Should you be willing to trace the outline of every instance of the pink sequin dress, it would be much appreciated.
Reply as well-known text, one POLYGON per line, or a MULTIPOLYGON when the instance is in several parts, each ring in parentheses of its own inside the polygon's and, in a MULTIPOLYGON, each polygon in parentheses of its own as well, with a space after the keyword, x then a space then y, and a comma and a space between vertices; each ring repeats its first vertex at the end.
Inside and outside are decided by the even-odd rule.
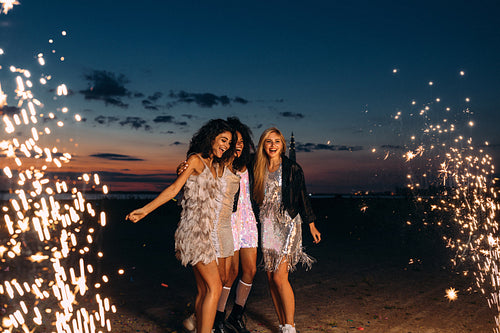
POLYGON ((237 211, 232 214, 231 220, 234 242, 234 250, 237 251, 243 248, 256 248, 258 245, 258 235, 257 224, 250 200, 250 187, 248 169, 244 172, 237 172, 240 176, 240 191, 238 201, 237 211))

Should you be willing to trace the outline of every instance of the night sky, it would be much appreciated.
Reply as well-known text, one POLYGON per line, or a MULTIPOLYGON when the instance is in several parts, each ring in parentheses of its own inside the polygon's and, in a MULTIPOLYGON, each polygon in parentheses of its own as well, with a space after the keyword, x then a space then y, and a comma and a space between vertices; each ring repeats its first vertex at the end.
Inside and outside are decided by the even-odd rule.
POLYGON ((263 130, 271 126, 278 126, 287 138, 294 134, 297 147, 297 160, 304 168, 308 190, 315 193, 350 193, 358 190, 389 191, 404 185, 407 170, 401 156, 409 137, 421 130, 419 122, 409 115, 431 102, 436 115, 449 106, 454 119, 464 120, 461 112, 469 107, 466 121, 473 120, 474 126, 463 130, 479 144, 486 140, 497 164, 500 157, 499 111, 500 97, 500 6, 497 1, 251 1, 87 1, 22 1, 6 15, 0 13, 0 80, 9 108, 1 111, 5 114, 15 112, 14 75, 8 70, 11 65, 29 69, 34 77, 51 74, 49 83, 33 87, 33 92, 44 104, 44 112, 55 111, 63 105, 82 116, 83 121, 74 123, 68 115, 56 113, 67 124, 54 134, 61 149, 73 153, 73 160, 61 170, 68 173, 98 172, 112 190, 160 190, 172 181, 176 165, 185 158, 190 136, 210 118, 237 116, 252 129, 256 143, 263 130), (56 97, 54 89, 63 82, 71 90, 68 96, 56 97), (42 67, 37 62, 38 53, 43 53, 47 65, 42 67), (394 117, 399 111, 403 116, 395 122, 394 117))

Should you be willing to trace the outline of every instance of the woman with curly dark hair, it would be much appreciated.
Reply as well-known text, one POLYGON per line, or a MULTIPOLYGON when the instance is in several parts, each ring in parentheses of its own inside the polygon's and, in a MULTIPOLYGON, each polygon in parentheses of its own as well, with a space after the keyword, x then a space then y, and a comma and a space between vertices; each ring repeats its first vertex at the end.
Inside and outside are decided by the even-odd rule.
POLYGON ((253 176, 250 164, 253 159, 254 147, 251 130, 236 117, 230 117, 226 120, 236 132, 236 150, 232 162, 232 167, 240 177, 239 192, 237 199, 237 208, 231 216, 231 222, 234 241, 234 254, 227 282, 224 284, 218 306, 214 328, 216 333, 223 333, 229 331, 234 331, 240 333, 245 333, 249 332, 242 317, 248 296, 250 292, 256 271, 258 237, 257 224, 251 202, 251 187, 253 176), (238 275, 239 266, 241 268, 242 274, 236 288, 236 298, 231 313, 225 322, 225 308, 231 287, 238 275))
POLYGON ((188 152, 188 164, 186 170, 168 187, 164 190, 153 200, 144 206, 129 213, 125 218, 135 223, 142 219, 151 212, 174 197, 184 187, 181 218, 175 233, 175 246, 176 256, 185 267, 188 263, 193 266, 198 292, 195 304, 195 310, 197 319, 197 333, 211 333, 216 312, 217 304, 221 294, 222 284, 217 265, 217 247, 214 238, 214 225, 217 204, 215 198, 221 195, 216 164, 224 164, 225 160, 234 154, 235 141, 233 131, 226 121, 219 118, 208 122, 198 130, 191 140, 188 152))

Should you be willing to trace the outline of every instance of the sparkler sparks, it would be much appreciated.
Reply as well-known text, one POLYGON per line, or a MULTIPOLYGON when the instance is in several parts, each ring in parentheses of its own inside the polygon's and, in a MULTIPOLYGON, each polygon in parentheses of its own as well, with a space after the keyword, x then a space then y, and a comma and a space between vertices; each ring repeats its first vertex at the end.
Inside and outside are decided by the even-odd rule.
POLYGON ((9 10, 13 9, 14 5, 18 5, 20 4, 18 1, 14 0, 0 0, 1 8, 1 12, 5 14, 6 14, 10 11, 9 10))
MULTIPOLYGON (((443 220, 448 221, 448 234, 443 236, 444 245, 454 253, 451 263, 456 267, 466 267, 464 277, 472 272, 475 288, 486 296, 488 306, 496 310, 494 332, 500 333, 500 242, 498 234, 499 228, 496 212, 500 207, 497 196, 498 192, 493 183, 495 168, 491 156, 481 147, 475 145, 472 138, 458 134, 461 129, 465 130, 476 125, 470 118, 472 111, 467 108, 457 113, 458 108, 443 108, 434 101, 424 106, 419 115, 424 121, 420 133, 408 137, 407 152, 402 156, 412 171, 407 176, 408 188, 414 191, 417 202, 427 205, 427 216, 436 216, 435 226, 443 226, 443 220), (439 119, 439 115, 445 115, 445 118, 439 119)), ((453 288, 448 288, 445 296, 451 301, 457 298, 457 291, 453 288)))
MULTIPOLYGON (((117 311, 108 298, 103 298, 94 290, 95 281, 108 282, 108 276, 94 277, 94 269, 91 263, 94 257, 92 248, 95 232, 106 225, 106 214, 95 209, 78 188, 78 183, 88 184, 107 193, 107 187, 100 182, 98 175, 83 174, 80 180, 60 179, 55 176, 59 170, 72 161, 71 153, 53 145, 51 135, 56 135, 65 124, 55 116, 58 111, 47 112, 48 118, 38 110, 45 107, 32 93, 33 83, 30 78, 36 74, 21 68, 10 66, 10 73, 14 76, 15 90, 13 96, 17 99, 16 112, 2 115, 3 134, 0 143, 0 154, 2 158, 2 179, 11 186, 11 199, 3 204, 1 218, 5 225, 0 227, 0 268, 2 272, 0 283, 0 298, 4 304, 2 308, 1 332, 21 332, 48 331, 61 333, 111 331, 111 324, 108 313, 117 311), (87 309, 82 305, 92 303, 87 309)), ((4 14, 18 1, 0 1, 4 14)), ((8 106, 8 97, 0 87, 0 107, 8 106)), ((58 97, 67 95, 67 87, 62 83, 57 90, 58 97)), ((44 84, 50 76, 40 74, 40 83, 44 84)), ((40 55, 36 60, 41 67, 45 64, 40 55)), ((61 108, 61 115, 68 112, 68 108, 61 108)), ((78 115, 74 115, 76 121, 82 118, 78 115)))
POLYGON ((449 301, 455 301, 457 299, 458 295, 457 296, 458 291, 453 288, 449 287, 451 288, 446 289, 446 292, 445 297, 448 298, 449 301))

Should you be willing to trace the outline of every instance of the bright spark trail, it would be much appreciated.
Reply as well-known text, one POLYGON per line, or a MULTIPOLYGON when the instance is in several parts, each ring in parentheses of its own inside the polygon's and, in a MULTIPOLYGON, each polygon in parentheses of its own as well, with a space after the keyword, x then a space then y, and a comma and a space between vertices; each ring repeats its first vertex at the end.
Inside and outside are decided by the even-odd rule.
MULTIPOLYGON (((433 216, 437 216, 436 225, 448 228, 442 238, 454 254, 451 262, 455 268, 462 268, 464 276, 473 275, 474 288, 485 295, 489 307, 496 311, 494 332, 500 333, 500 276, 499 227, 496 213, 499 207, 497 196, 498 191, 494 183, 495 168, 491 156, 487 153, 488 143, 479 145, 473 142, 472 137, 464 134, 470 132, 475 123, 470 119, 473 113, 468 107, 458 108, 459 112, 453 112, 451 107, 443 107, 441 99, 436 99, 417 109, 414 103, 407 115, 409 123, 417 123, 422 126, 410 133, 408 137, 410 143, 405 146, 406 151, 402 156, 411 171, 407 174, 408 188, 416 197, 417 202, 427 204, 426 219, 431 221, 433 216)), ((446 291, 447 296, 451 301, 457 298, 456 291, 451 288, 446 291)), ((400 112, 394 116, 394 120, 400 121, 405 115, 400 112)), ((464 98, 465 103, 471 102, 468 98, 464 98)))
MULTIPOLYGON (((45 110, 43 102, 35 97, 32 88, 39 84, 43 86, 53 78, 47 75, 42 75, 35 81, 31 72, 17 66, 6 66, 2 63, 1 56, 9 51, 0 48, 0 70, 9 72, 15 88, 12 94, 3 90, 7 85, 0 83, 0 110, 1 122, 0 155, 2 163, 0 174, 10 187, 9 200, 1 204, 0 244, 0 300, 1 332, 32 332, 37 331, 67 333, 112 331, 108 312, 116 312, 115 306, 106 298, 97 293, 98 289, 110 279, 106 276, 96 276, 93 265, 102 254, 93 248, 95 235, 106 225, 106 213, 94 208, 92 202, 86 200, 85 195, 78 187, 89 185, 107 194, 107 187, 101 183, 98 174, 83 174, 77 179, 64 179, 57 174, 71 161, 72 155, 56 146, 58 133, 64 125, 63 119, 68 118, 68 108, 64 107, 53 111, 45 110), (8 106, 15 100, 15 106, 8 106)), ((69 92, 65 84, 59 84, 55 93, 62 101, 69 92)), ((3 14, 7 14, 18 1, 1 0, 3 14)), ((35 58, 42 68, 46 63, 42 53, 35 58)), ((81 120, 80 115, 75 115, 73 121, 81 120)))

